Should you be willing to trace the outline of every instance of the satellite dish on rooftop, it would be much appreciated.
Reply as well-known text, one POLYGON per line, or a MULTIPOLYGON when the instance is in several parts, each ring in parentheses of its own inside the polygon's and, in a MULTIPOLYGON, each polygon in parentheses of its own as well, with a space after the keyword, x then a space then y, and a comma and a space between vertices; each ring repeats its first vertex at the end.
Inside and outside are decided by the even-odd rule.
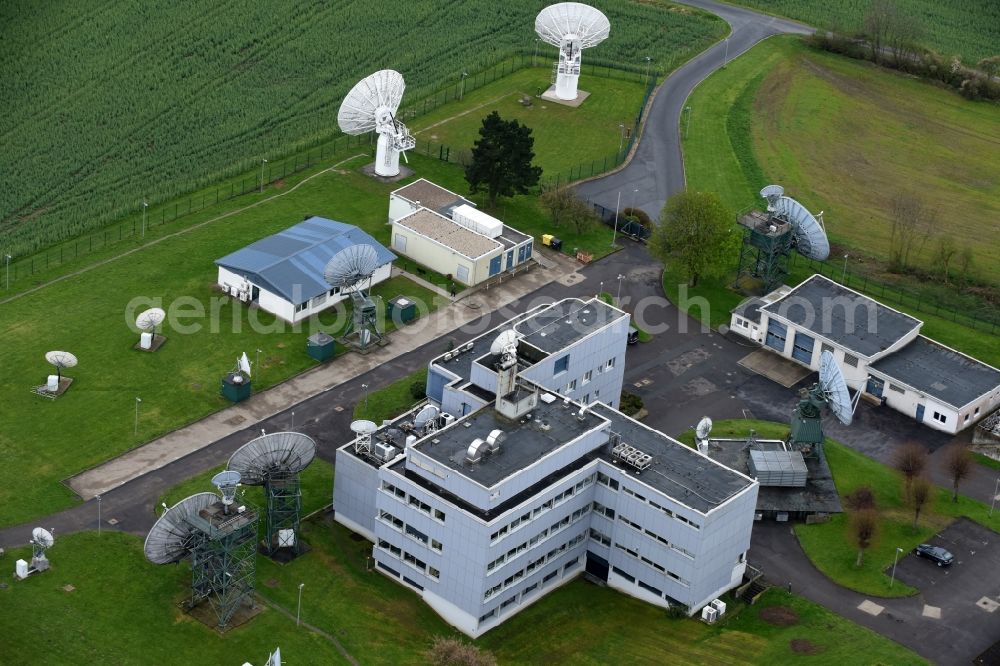
POLYGON ((500 355, 506 352, 512 346, 516 348, 518 337, 517 333, 512 328, 501 332, 494 340, 491 345, 490 350, 491 354, 496 355, 500 355))
POLYGON ((422 432, 435 423, 439 413, 438 407, 428 404, 423 407, 417 414, 414 419, 414 427, 422 432))
POLYGON ((829 351, 825 351, 821 354, 819 377, 819 386, 831 411, 845 425, 851 425, 853 418, 854 406, 843 374, 833 355, 829 351))
POLYGON ((144 553, 147 559, 154 564, 167 564, 177 562, 187 557, 194 545, 194 534, 196 530, 188 523, 187 519, 197 515, 220 499, 215 493, 203 492, 185 498, 166 511, 157 521, 148 534, 144 544, 144 553))
POLYGON ((378 427, 374 422, 367 420, 356 420, 351 423, 351 429, 355 434, 362 435, 370 435, 377 431, 378 427))
POLYGON ((358 135, 373 131, 379 135, 375 162, 375 174, 384 177, 393 177, 399 174, 399 156, 415 146, 415 141, 405 126, 395 118, 399 106, 405 90, 405 83, 401 73, 387 68, 374 73, 357 83, 344 98, 338 113, 338 123, 342 131, 350 135, 358 135))
POLYGON ((61 370, 67 368, 71 368, 76 366, 78 362, 77 357, 70 352, 62 351, 50 351, 45 354, 46 360, 51 364, 56 367, 58 376, 61 380, 61 370))
POLYGON ((324 277, 329 285, 343 289, 349 288, 359 284, 370 278, 380 264, 377 250, 371 244, 359 244, 347 247, 340 251, 331 258, 324 269, 324 277))
POLYGON ((577 85, 581 69, 581 50, 595 46, 607 38, 610 32, 610 22, 602 12, 588 5, 574 2, 565 2, 548 6, 537 15, 535 22, 535 31, 542 40, 560 49, 555 88, 556 97, 563 100, 575 100, 577 96, 577 85))
POLYGON ((272 476, 299 473, 313 461, 316 453, 316 442, 306 434, 295 432, 275 432, 260 436, 244 445, 233 454, 229 460, 227 467, 239 473, 245 485, 265 485, 272 476))
POLYGON ((136 319, 136 327, 143 331, 152 331, 155 336, 155 328, 165 320, 166 314, 164 310, 160 308, 151 308, 140 313, 136 319))
POLYGON ((830 249, 829 242, 825 230, 811 213, 801 203, 787 196, 779 196, 774 204, 774 212, 785 218, 792 227, 796 250, 805 257, 821 261, 825 260, 829 257, 830 249))
POLYGON ((768 211, 772 213, 778 200, 784 193, 784 188, 780 185, 767 185, 760 192, 760 196, 766 199, 768 203, 768 211))

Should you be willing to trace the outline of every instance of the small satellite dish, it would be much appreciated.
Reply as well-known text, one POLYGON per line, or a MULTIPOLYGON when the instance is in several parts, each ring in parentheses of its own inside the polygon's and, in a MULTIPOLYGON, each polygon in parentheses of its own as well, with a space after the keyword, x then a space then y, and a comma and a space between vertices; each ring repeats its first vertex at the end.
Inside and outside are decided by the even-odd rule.
POLYGON ((428 404, 421 409, 414 418, 414 427, 422 431, 426 429, 428 425, 434 423, 439 413, 438 408, 433 405, 428 404))
POLYGON ((282 662, 281 657, 280 648, 276 648, 274 652, 270 655, 268 660, 265 666, 282 666, 282 662))
POLYGON ((826 260, 829 256, 830 250, 829 241, 825 230, 811 213, 801 203, 787 196, 779 196, 774 205, 774 212, 787 220, 792 227, 792 231, 795 241, 796 250, 805 257, 820 261, 826 260))
POLYGON ((760 192, 760 196, 766 199, 768 203, 768 211, 772 213, 778 200, 784 193, 784 188, 780 185, 767 185, 760 192))
POLYGON ((212 477, 211 483, 217 487, 222 494, 223 502, 227 507, 233 503, 237 488, 241 480, 241 473, 231 470, 227 470, 218 473, 212 477))
POLYGON ((491 354, 496 355, 500 355, 504 353, 512 346, 517 346, 518 336, 514 330, 509 329, 503 331, 496 337, 491 345, 490 350, 491 354))
POLYGON ((136 327, 143 331, 151 331, 155 337, 156 327, 165 320, 166 314, 164 310, 159 308, 151 308, 139 314, 136 320, 136 327))
POLYGON ((563 100, 574 100, 577 96, 577 84, 581 69, 581 50, 596 46, 610 35, 610 22, 604 14, 595 8, 585 4, 574 2, 564 2, 548 6, 537 15, 535 22, 535 30, 542 41, 560 48, 555 91, 556 97, 563 100))
POLYGON ((43 550, 53 546, 55 539, 51 532, 41 527, 37 527, 32 530, 32 543, 43 550))
POLYGON ((824 351, 821 356, 819 378, 819 387, 829 407, 838 420, 845 425, 851 425, 853 418, 853 405, 844 376, 832 353, 828 351, 824 351))
POLYGON ((194 544, 194 528, 187 522, 188 518, 195 516, 202 510, 209 507, 220 499, 218 495, 208 492, 203 492, 185 498, 163 513, 148 534, 144 544, 144 554, 149 561, 155 564, 167 564, 177 562, 188 556, 194 544))
POLYGON ((251 377, 251 365, 246 353, 245 351, 237 360, 237 364, 239 371, 246 375, 247 377, 251 377))
POLYGON ((713 425, 712 420, 706 416, 700 420, 696 427, 696 437, 703 440, 708 438, 713 425))
POLYGON ((76 366, 78 362, 77 357, 70 352, 62 351, 50 351, 45 354, 46 361, 57 368, 57 375, 61 380, 61 370, 67 368, 71 368, 76 366))
POLYGON ((360 244, 350 246, 340 251, 331 258, 324 269, 324 279, 332 286, 344 289, 355 286, 370 278, 379 265, 379 258, 377 250, 371 244, 360 244))
POLYGON ((370 435, 377 431, 378 427, 374 422, 366 420, 357 420, 352 422, 350 428, 355 434, 362 435, 370 435))
POLYGON ((316 442, 306 434, 295 432, 276 432, 263 435, 252 440, 238 449, 230 458, 227 467, 240 474, 243 485, 264 485, 274 474, 292 474, 300 472, 312 462, 316 453, 316 442))
POLYGON ((399 156, 415 146, 415 140, 404 125, 395 118, 405 90, 405 83, 402 75, 396 71, 388 69, 373 73, 355 85, 343 100, 338 113, 338 123, 341 130, 348 135, 358 135, 373 131, 379 135, 375 162, 375 174, 385 178, 399 175, 399 156))

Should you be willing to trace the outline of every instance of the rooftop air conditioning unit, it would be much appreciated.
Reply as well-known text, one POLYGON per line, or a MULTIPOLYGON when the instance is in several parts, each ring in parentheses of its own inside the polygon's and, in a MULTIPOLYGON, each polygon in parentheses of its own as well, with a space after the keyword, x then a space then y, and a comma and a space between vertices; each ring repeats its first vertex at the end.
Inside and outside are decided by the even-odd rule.
POLYGON ((453 356, 454 355, 450 352, 446 352, 443 357, 444 361, 450 361, 453 356))
POLYGON ((392 445, 383 443, 374 443, 374 450, 377 457, 384 461, 390 460, 395 457, 396 447, 392 445))
POLYGON ((722 600, 717 598, 710 602, 710 606, 716 610, 720 618, 725 615, 727 606, 722 600))
POLYGON ((454 422, 456 417, 449 413, 442 413, 440 417, 444 426, 447 426, 454 422))
POLYGON ((719 615, 717 610, 710 605, 704 607, 701 614, 701 619, 709 624, 714 624, 717 620, 719 615))

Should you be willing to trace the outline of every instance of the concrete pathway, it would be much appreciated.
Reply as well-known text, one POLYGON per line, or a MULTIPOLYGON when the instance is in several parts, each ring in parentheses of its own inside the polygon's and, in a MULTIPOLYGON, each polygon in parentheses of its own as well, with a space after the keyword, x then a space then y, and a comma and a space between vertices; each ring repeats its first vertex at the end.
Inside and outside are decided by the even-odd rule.
MULTIPOLYGON (((68 486, 85 501, 181 458, 231 434, 245 429, 288 409, 309 396, 325 392, 388 362, 392 359, 448 335, 484 313, 493 311, 577 270, 580 264, 564 256, 552 253, 547 262, 552 268, 536 267, 488 289, 474 291, 458 302, 453 302, 389 335, 390 344, 366 355, 350 352, 326 364, 305 372, 233 406, 212 414, 197 422, 172 432, 69 479, 68 486)), ((439 293, 444 291, 420 278, 415 278, 418 283, 439 293)))

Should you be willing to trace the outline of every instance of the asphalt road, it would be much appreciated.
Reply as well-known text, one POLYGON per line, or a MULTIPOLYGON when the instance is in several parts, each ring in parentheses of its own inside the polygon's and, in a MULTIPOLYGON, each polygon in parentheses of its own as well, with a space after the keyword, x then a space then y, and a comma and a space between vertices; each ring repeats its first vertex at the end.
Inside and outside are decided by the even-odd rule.
MULTIPOLYGON (((628 165, 615 173, 580 184, 576 188, 581 196, 608 209, 615 209, 619 193, 622 207, 637 206, 657 220, 667 199, 686 187, 679 133, 679 118, 690 92, 703 80, 723 64, 727 47, 726 42, 722 41, 693 58, 667 78, 657 91, 647 117, 644 130, 632 159, 628 165)), ((731 61, 768 36, 787 33, 808 34, 812 29, 795 22, 708 0, 678 0, 681 2, 716 14, 730 24, 731 32, 728 42, 728 57, 731 61)))

